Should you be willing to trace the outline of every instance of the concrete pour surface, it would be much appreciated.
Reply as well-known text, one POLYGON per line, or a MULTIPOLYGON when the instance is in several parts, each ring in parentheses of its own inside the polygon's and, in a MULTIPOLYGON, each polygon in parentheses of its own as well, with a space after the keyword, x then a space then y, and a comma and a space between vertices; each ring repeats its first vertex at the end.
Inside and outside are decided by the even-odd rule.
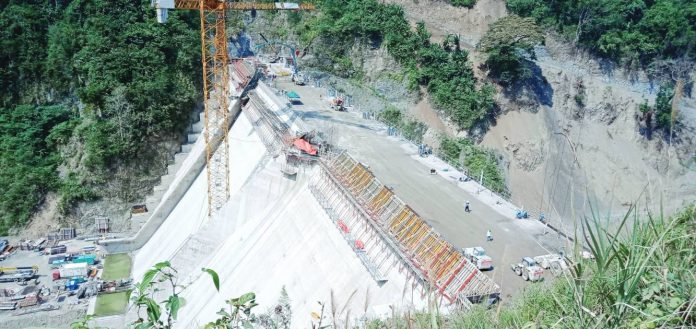
MULTIPOLYGON (((386 185, 394 188, 394 192, 408 204, 449 241, 458 247, 483 246, 493 259, 495 270, 486 272, 501 286, 503 301, 520 292, 522 288, 532 283, 526 282, 512 272, 508 266, 526 256, 534 256, 556 252, 565 245, 566 240, 555 233, 545 233, 544 226, 530 219, 522 220, 514 219, 514 209, 508 204, 496 205, 497 198, 485 192, 478 193, 472 182, 460 183, 456 180, 458 174, 451 169, 442 171, 449 166, 438 160, 429 158, 423 159, 418 156, 417 148, 412 144, 399 138, 386 136, 386 126, 373 120, 362 119, 361 112, 339 112, 331 110, 324 90, 310 86, 296 86, 287 79, 279 78, 276 82, 276 88, 296 91, 301 97, 302 103, 292 107, 310 128, 332 132, 335 144, 348 150, 355 159, 369 166, 373 173, 386 185), (463 210, 466 201, 470 202, 472 211, 468 214, 463 210), (486 232, 490 228, 494 241, 486 242, 486 232), (430 168, 437 169, 440 175, 430 175, 430 168)), ((550 273, 544 273, 547 279, 553 278, 550 273)))

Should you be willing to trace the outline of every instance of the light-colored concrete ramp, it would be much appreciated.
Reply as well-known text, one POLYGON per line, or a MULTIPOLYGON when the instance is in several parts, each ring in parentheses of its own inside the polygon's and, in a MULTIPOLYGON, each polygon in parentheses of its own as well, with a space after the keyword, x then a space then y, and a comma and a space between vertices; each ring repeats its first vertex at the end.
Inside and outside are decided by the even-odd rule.
MULTIPOLYGON (((171 213, 145 245, 136 254, 134 259, 133 278, 140 279, 146 270, 158 262, 172 259, 176 252, 181 249, 191 236, 198 231, 207 220, 208 207, 207 196, 207 180, 204 168, 171 213)), ((237 193, 252 173, 265 153, 265 149, 246 116, 242 113, 233 126, 229 135, 231 146, 229 151, 230 161, 230 190, 232 195, 237 193)))
POLYGON ((281 289, 284 285, 291 299, 293 327, 302 328, 310 327, 312 312, 320 312, 321 306, 316 302, 326 303, 325 313, 329 313, 332 295, 338 314, 342 309, 344 318, 346 312, 350 312, 350 318, 357 318, 366 313, 376 315, 391 305, 399 310, 414 305, 423 307, 423 300, 420 291, 413 291, 404 274, 400 272, 398 265, 386 275, 388 281, 380 286, 365 269, 351 247, 346 242, 309 191, 307 178, 315 173, 310 170, 299 173, 296 181, 283 177, 280 171, 279 162, 270 161, 263 170, 254 174, 241 192, 241 197, 232 200, 234 210, 227 213, 246 222, 231 235, 213 252, 214 256, 202 266, 216 270, 221 278, 221 292, 216 292, 209 277, 199 272, 184 296, 187 301, 187 306, 180 315, 177 328, 196 328, 216 318, 216 312, 223 307, 225 300, 250 292, 257 293, 257 302, 264 308, 272 308, 279 298, 281 289))

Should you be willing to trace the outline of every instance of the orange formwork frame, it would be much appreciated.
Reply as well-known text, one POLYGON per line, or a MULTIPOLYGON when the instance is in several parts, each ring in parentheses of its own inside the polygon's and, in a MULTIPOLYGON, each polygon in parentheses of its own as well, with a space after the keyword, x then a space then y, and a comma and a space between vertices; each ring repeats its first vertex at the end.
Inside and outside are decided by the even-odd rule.
MULTIPOLYGON (((375 228, 395 246, 394 251, 399 257, 402 263, 406 263, 424 283, 432 285, 451 303, 460 302, 468 304, 468 300, 499 294, 499 286, 477 269, 475 265, 466 260, 458 249, 442 238, 432 227, 385 186, 363 165, 355 160, 346 152, 342 152, 329 159, 320 160, 325 177, 334 178, 337 184, 362 212, 365 220, 375 221, 375 228)), ((382 256, 377 264, 384 262, 390 257, 382 256)))

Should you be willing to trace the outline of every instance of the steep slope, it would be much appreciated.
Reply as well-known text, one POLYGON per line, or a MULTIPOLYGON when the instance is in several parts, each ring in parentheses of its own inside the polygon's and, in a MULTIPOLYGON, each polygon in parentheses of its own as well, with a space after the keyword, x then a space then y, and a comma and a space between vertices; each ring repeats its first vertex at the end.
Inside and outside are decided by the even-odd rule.
MULTIPOLYGON (((683 201, 696 193, 696 174, 687 166, 693 166, 693 150, 696 121, 687 114, 693 111, 693 99, 687 99, 682 104, 684 130, 680 143, 669 147, 662 140, 656 139, 649 141, 639 134, 634 115, 639 104, 646 100, 653 101, 657 92, 640 72, 625 73, 617 69, 607 69, 606 63, 581 54, 560 42, 548 37, 546 48, 540 48, 536 62, 538 68, 539 89, 523 95, 503 95, 497 99, 504 113, 484 136, 483 144, 499 151, 509 160, 509 180, 513 201, 526 207, 534 213, 541 211, 553 217, 583 216, 588 209, 590 202, 604 212, 623 213, 623 207, 642 197, 647 197, 656 210, 662 199, 668 211, 677 209, 683 201), (587 97, 583 106, 578 105, 573 99, 582 87, 587 97)), ((481 57, 473 48, 485 31, 487 25, 506 15, 505 0, 478 1, 473 9, 456 8, 440 2, 428 1, 415 2, 395 0, 390 2, 402 5, 411 21, 423 21, 435 37, 451 33, 460 34, 472 52, 474 64, 480 63, 481 57)))

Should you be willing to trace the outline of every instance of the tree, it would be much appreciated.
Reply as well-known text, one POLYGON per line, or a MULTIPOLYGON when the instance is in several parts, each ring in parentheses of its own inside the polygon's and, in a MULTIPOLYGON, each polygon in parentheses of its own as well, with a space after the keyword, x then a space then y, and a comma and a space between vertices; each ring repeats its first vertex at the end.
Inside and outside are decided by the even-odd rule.
POLYGON ((658 92, 654 107, 656 128, 660 128, 662 129, 669 130, 673 124, 672 115, 672 98, 674 95, 674 86, 670 84, 660 86, 660 90, 658 92))
POLYGON ((516 15, 510 15, 499 20, 492 24, 489 29, 479 43, 477 47, 487 55, 485 65, 489 71, 489 75, 503 85, 511 85, 517 80, 522 80, 531 77, 531 71, 528 67, 528 58, 535 58, 534 47, 544 42, 544 37, 541 28, 530 18, 522 18, 516 15))
POLYGON ((655 60, 685 58, 696 59, 696 27, 693 23, 696 19, 696 1, 664 0, 556 0, 552 1, 542 0, 507 0, 507 6, 511 13, 533 18, 541 25, 555 29, 559 34, 575 44, 599 55, 629 66, 648 65, 655 60))

